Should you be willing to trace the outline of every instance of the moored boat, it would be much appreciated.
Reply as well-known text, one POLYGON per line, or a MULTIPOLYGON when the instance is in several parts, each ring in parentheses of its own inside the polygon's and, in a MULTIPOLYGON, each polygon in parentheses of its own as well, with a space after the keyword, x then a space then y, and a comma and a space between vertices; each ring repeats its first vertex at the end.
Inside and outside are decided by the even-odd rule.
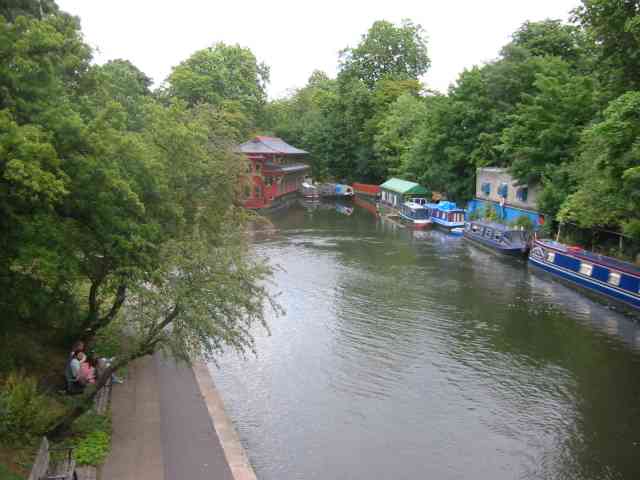
POLYGON ((535 240, 529 255, 529 264, 562 279, 612 300, 619 302, 636 310, 640 310, 640 268, 630 263, 590 252, 579 247, 568 246, 551 240, 535 240))
POLYGON ((428 203, 424 205, 429 211, 430 217, 434 224, 447 229, 464 228, 465 220, 465 210, 457 207, 456 203, 447 201, 443 201, 439 203, 428 203))
POLYGON ((477 220, 466 222, 464 230, 464 238, 471 241, 489 248, 503 254, 515 256, 526 256, 529 250, 529 234, 524 230, 509 227, 498 223, 477 220))
POLYGON ((303 182, 300 187, 300 191, 303 197, 308 200, 315 200, 320 198, 320 194, 317 187, 311 183, 303 182))
POLYGON ((406 222, 407 222, 415 228, 424 228, 432 224, 428 210, 422 205, 413 201, 409 201, 402 204, 399 213, 400 217, 406 222))

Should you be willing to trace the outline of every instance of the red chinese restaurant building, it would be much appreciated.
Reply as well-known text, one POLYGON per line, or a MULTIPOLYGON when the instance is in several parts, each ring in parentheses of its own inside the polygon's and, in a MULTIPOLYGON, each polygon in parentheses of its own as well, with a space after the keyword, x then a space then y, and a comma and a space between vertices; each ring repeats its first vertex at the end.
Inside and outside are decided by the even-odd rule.
POLYGON ((253 139, 240 145, 238 150, 247 156, 249 163, 248 181, 245 187, 245 207, 257 209, 271 207, 278 203, 286 196, 298 192, 306 176, 310 171, 310 166, 300 160, 309 152, 293 147, 277 137, 258 136, 253 139))

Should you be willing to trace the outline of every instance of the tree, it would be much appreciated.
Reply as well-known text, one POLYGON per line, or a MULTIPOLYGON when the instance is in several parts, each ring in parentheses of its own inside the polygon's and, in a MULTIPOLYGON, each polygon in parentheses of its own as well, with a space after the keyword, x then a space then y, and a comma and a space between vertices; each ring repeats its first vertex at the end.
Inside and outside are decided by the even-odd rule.
MULTIPOLYGON (((543 192, 538 207, 548 213, 555 214, 559 208, 557 188, 562 184, 564 189, 572 187, 563 174, 563 165, 573 163, 582 130, 591 120, 596 112, 594 87, 592 78, 572 73, 570 65, 557 57, 543 57, 535 60, 537 65, 534 84, 532 90, 524 95, 513 114, 509 116, 510 126, 503 130, 501 149, 508 158, 511 172, 522 184, 539 184, 544 179, 545 190, 549 190, 548 195, 543 192), (551 185, 555 179, 555 186, 551 185)), ((571 192, 565 190, 564 197, 571 192)))
POLYGON ((409 20, 403 20, 401 25, 397 26, 387 21, 376 21, 355 48, 345 48, 340 55, 340 74, 361 80, 368 88, 372 89, 378 81, 384 78, 390 78, 400 80, 412 79, 416 80, 426 72, 430 66, 430 61, 427 51, 427 43, 424 31, 421 26, 413 23, 409 20))
POLYGON ((606 227, 619 230, 636 239, 640 239, 640 159, 640 92, 628 92, 611 103, 604 113, 604 118, 584 131, 580 148, 581 153, 579 162, 574 170, 574 174, 579 184, 577 191, 569 196, 564 203, 558 215, 559 221, 572 221, 585 228, 606 227))
POLYGON ((227 45, 220 42, 211 47, 196 52, 173 69, 167 80, 170 95, 185 101, 188 105, 193 106, 204 103, 233 111, 240 111, 259 123, 266 101, 266 86, 269 80, 269 68, 263 63, 259 63, 251 50, 235 45, 227 45))
POLYGON ((200 231, 194 231, 162 245, 161 252, 164 262, 148 282, 135 284, 130 293, 130 306, 121 320, 105 328, 101 333, 112 341, 114 336, 126 341, 115 362, 101 374, 94 388, 90 388, 75 404, 73 408, 60 417, 51 428, 47 435, 56 438, 67 432, 74 420, 92 407, 95 396, 115 371, 136 359, 160 351, 170 354, 175 358, 189 362, 199 358, 214 359, 214 355, 228 347, 240 353, 252 352, 254 347, 252 332, 254 325, 266 327, 265 308, 270 305, 276 314, 281 311, 264 284, 272 272, 264 262, 251 260, 244 231, 246 216, 242 210, 229 206, 222 211, 218 211, 221 229, 213 237, 200 231))
POLYGON ((597 76, 610 91, 609 98, 614 98, 628 90, 640 90, 640 0, 583 0, 582 5, 574 11, 574 17, 585 29, 592 38, 598 60, 597 76))

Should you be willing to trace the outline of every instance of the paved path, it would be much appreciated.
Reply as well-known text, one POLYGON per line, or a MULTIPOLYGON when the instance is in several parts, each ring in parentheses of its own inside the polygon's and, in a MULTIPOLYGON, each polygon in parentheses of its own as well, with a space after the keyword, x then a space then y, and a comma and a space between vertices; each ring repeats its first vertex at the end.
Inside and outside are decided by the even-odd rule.
POLYGON ((115 385, 112 394, 113 442, 112 451, 102 471, 101 480, 234 480, 192 369, 184 365, 178 365, 157 355, 139 360, 130 367, 127 381, 122 385, 115 385))

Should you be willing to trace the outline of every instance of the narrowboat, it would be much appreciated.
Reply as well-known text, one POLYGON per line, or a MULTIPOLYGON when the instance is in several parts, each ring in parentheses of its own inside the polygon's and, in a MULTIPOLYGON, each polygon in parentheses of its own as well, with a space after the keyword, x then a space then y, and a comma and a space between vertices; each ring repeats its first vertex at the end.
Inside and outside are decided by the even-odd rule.
POLYGON ((320 198, 320 194, 317 187, 311 183, 303 182, 300 187, 300 191, 303 197, 308 200, 316 200, 320 198))
POLYGON ((409 201, 402 204, 399 214, 402 219, 407 222, 415 228, 425 228, 433 223, 429 217, 429 211, 422 205, 413 201, 409 201))
POLYGON ((596 254, 585 250, 579 247, 569 246, 550 240, 541 240, 535 239, 529 255, 529 264, 545 271, 557 277, 630 307, 636 311, 640 310, 640 269, 632 264, 609 257, 596 254))
POLYGON ((460 229, 464 228, 465 222, 465 210, 457 207, 456 203, 447 201, 443 201, 438 203, 428 203, 424 206, 429 210, 431 221, 436 225, 450 230, 459 228, 460 229))
POLYGON ((513 256, 519 256, 526 257, 529 250, 529 235, 527 231, 513 228, 497 223, 484 221, 470 221, 465 224, 464 233, 464 238, 468 240, 492 249, 500 253, 513 256))

